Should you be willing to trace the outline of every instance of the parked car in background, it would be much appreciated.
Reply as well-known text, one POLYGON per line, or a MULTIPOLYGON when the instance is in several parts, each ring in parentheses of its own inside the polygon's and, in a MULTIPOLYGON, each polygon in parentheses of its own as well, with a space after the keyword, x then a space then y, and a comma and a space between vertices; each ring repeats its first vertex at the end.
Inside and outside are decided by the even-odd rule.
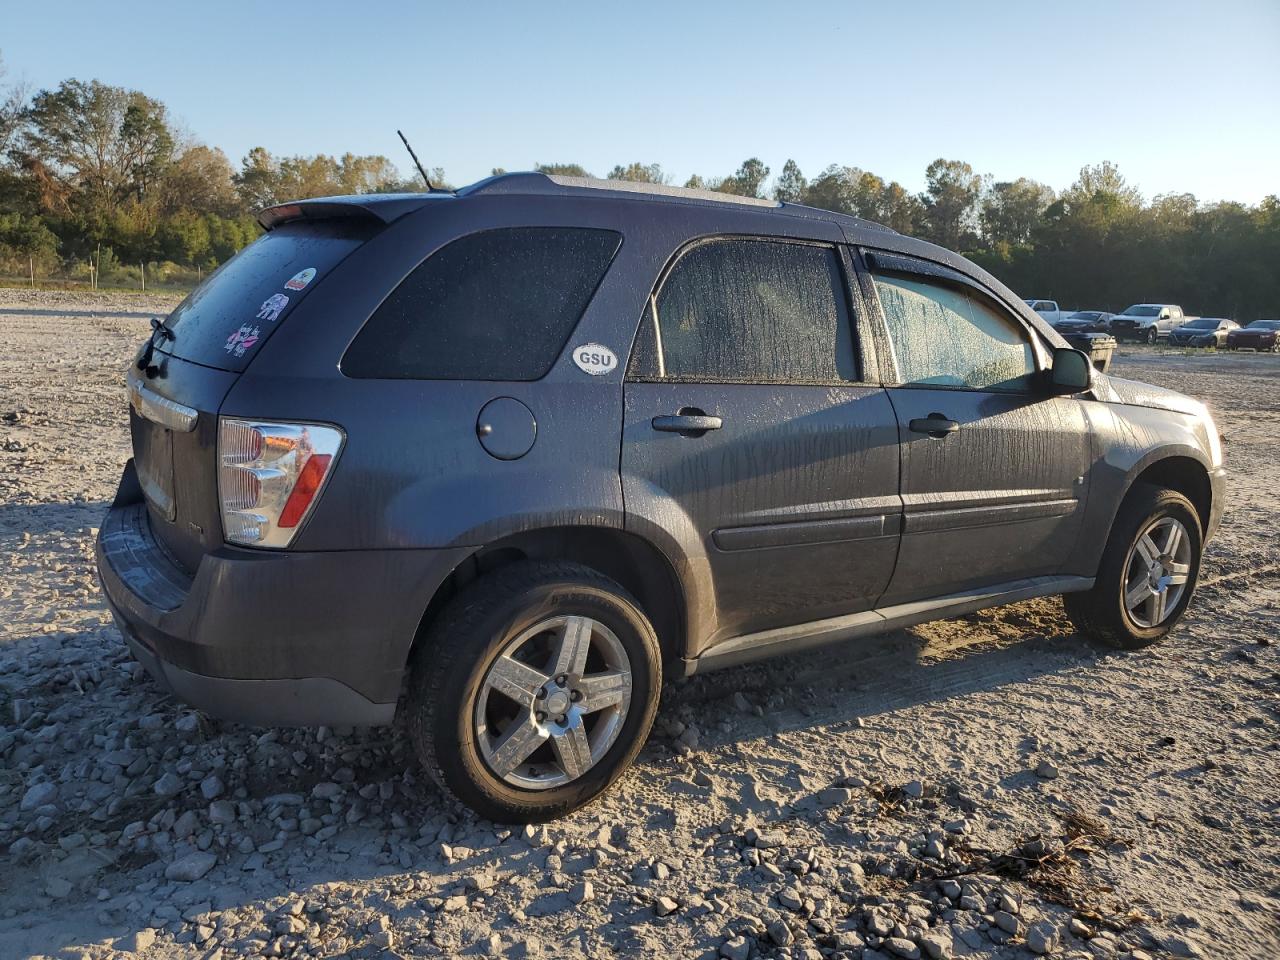
POLYGON ((1199 347, 1222 347, 1229 332, 1239 328, 1239 324, 1229 319, 1200 317, 1185 323, 1169 333, 1169 345, 1199 347))
POLYGON ((1085 310, 1068 314, 1052 325, 1061 334, 1082 333, 1109 332, 1110 319, 1115 315, 1106 311, 1085 310))
POLYGON ((1060 309, 1057 301, 1037 299, 1026 299, 1025 302, 1044 320, 1052 325, 1063 319, 1067 312, 1060 309))
POLYGON ((1111 319, 1110 331, 1117 339, 1154 344, 1161 339, 1166 339, 1171 331, 1179 327, 1192 318, 1185 316, 1181 307, 1175 304, 1139 303, 1129 307, 1111 319))
POLYGON ((1251 323, 1246 327, 1238 328, 1227 333, 1225 347, 1232 350, 1247 349, 1275 351, 1280 333, 1280 319, 1261 319, 1251 323))

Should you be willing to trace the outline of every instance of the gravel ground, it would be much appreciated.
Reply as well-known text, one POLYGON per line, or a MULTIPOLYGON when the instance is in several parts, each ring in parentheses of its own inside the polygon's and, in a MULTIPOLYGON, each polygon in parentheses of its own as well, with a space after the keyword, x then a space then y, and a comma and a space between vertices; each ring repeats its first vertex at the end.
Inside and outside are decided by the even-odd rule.
POLYGON ((1206 556, 1198 598, 1178 632, 1157 649, 1123 655, 1075 637, 1057 601, 1037 601, 892 634, 868 643, 710 675, 667 688, 656 730, 635 768, 606 800, 558 824, 512 832, 446 806, 392 731, 254 729, 216 722, 168 699, 129 658, 97 594, 91 544, 128 452, 122 373, 151 316, 174 301, 140 296, 0 291, 0 698, 0 957, 484 956, 965 957, 1274 957, 1280 954, 1280 545, 1275 427, 1280 409, 1280 357, 1122 349, 1116 371, 1202 397, 1217 411, 1232 472, 1232 508, 1206 556))

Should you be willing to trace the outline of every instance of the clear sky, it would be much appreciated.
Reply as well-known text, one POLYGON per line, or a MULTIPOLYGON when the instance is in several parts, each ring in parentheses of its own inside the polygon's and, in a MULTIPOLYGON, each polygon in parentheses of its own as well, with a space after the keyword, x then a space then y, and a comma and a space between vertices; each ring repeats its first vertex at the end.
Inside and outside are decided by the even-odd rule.
POLYGON ((577 161, 599 176, 617 163, 657 161, 681 184, 690 174, 725 175, 756 154, 777 173, 789 156, 811 177, 831 162, 857 166, 921 190, 926 164, 938 157, 963 160, 1001 180, 1027 175, 1061 190, 1084 164, 1110 160, 1148 196, 1175 191, 1252 203, 1280 190, 1280 0, 1023 0, 1019 2, 725 2, 565 3, 255 2, 0 2, 0 48, 11 76, 45 88, 71 76, 135 88, 161 100, 195 138, 223 149, 234 164, 255 144, 277 153, 381 153, 411 172, 394 130, 402 126, 422 158, 459 185, 487 175, 493 166, 524 170, 537 162, 577 161))

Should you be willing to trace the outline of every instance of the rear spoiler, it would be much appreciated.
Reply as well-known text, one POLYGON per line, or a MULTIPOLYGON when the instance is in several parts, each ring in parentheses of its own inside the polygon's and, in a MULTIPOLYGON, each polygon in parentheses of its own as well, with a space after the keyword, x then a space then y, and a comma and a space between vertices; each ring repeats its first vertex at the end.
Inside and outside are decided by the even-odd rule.
POLYGON ((407 193, 403 194, 376 194, 328 197, 294 201, 265 208, 256 215, 258 222, 267 232, 282 224, 301 220, 325 220, 337 218, 350 218, 369 219, 388 224, 428 203, 451 198, 453 194, 437 193, 428 194, 407 193))

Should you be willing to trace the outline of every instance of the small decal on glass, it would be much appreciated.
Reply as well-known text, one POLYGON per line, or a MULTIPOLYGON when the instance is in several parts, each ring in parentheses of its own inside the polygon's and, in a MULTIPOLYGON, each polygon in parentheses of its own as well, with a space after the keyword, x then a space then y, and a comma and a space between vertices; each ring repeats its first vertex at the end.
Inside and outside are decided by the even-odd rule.
POLYGON ((226 351, 238 357, 242 357, 248 349, 254 346, 260 338, 260 330, 258 326, 243 325, 228 338, 224 347, 226 351))
POLYGON ((255 318, 269 322, 274 322, 289 303, 289 298, 282 294, 274 294, 262 304, 255 318))
POLYGON ((317 271, 315 267, 309 267, 297 273, 289 280, 285 284, 285 289, 299 291, 303 289, 315 278, 317 271))
POLYGON ((578 368, 589 375, 596 376, 607 374, 617 366, 617 357, 610 348, 597 343, 589 343, 573 348, 573 359, 578 368))

